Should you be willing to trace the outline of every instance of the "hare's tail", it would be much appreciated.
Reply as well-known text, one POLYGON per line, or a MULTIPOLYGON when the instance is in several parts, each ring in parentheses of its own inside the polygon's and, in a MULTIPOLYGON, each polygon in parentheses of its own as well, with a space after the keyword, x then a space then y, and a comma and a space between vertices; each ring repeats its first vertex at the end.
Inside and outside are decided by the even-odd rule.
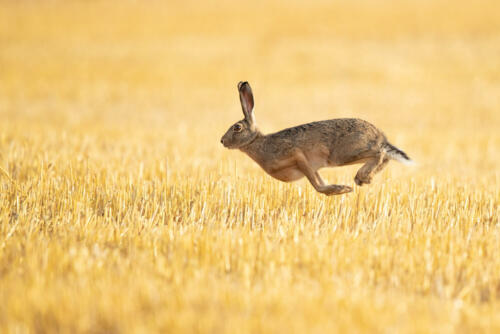
POLYGON ((399 149, 391 144, 387 142, 386 142, 383 147, 386 151, 386 152, 390 159, 396 160, 406 165, 413 165, 416 163, 412 160, 411 160, 405 152, 399 149))

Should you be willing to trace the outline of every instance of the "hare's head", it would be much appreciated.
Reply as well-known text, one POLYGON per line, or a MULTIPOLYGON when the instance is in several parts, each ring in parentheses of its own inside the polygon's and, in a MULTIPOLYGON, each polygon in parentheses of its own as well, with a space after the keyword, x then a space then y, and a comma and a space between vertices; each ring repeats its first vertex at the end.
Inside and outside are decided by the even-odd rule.
POLYGON ((259 133, 257 129, 253 110, 254 108, 254 101, 251 88, 248 82, 239 82, 238 88, 241 104, 244 116, 244 118, 231 126, 221 139, 221 143, 226 147, 232 149, 240 148, 252 142, 257 137, 259 133))

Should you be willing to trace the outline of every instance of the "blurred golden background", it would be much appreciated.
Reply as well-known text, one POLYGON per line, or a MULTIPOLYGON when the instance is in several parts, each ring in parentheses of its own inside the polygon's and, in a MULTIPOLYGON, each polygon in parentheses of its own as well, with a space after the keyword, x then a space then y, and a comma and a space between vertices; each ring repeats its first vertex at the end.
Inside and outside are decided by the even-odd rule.
MULTIPOLYGON (((0 2, 0 331, 5 332, 240 332, 494 332, 500 330, 500 225, 499 221, 500 73, 500 3, 496 1, 403 0, 202 2, 190 1, 4 1, 0 2), (316 193, 306 181, 286 185, 272 179, 240 152, 225 150, 218 140, 230 125, 242 117, 236 85, 239 80, 249 80, 255 95, 257 120, 265 133, 307 122, 340 117, 359 117, 383 129, 390 141, 419 163, 416 169, 393 163, 370 185, 345 196, 328 198, 316 193)), ((322 171, 331 183, 352 184, 357 166, 322 171)))

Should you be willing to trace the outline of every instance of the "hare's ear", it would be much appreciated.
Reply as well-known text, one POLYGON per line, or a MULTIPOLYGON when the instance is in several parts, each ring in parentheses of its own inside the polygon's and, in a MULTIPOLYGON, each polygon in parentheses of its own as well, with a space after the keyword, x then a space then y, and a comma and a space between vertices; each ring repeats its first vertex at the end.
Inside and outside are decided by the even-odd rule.
POLYGON ((255 119, 253 111, 254 107, 254 103, 253 94, 250 85, 246 82, 239 82, 238 87, 240 98, 242 108, 245 119, 251 123, 255 123, 255 119))

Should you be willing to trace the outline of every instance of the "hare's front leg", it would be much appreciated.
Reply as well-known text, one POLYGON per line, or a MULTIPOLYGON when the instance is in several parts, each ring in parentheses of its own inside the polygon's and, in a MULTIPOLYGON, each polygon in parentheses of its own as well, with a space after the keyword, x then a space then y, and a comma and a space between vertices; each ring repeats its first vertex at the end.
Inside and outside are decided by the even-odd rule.
POLYGON ((317 191, 326 195, 335 195, 347 193, 352 191, 351 187, 343 185, 326 185, 317 171, 313 170, 305 156, 301 153, 297 153, 296 159, 298 167, 302 173, 306 176, 309 181, 317 191))

